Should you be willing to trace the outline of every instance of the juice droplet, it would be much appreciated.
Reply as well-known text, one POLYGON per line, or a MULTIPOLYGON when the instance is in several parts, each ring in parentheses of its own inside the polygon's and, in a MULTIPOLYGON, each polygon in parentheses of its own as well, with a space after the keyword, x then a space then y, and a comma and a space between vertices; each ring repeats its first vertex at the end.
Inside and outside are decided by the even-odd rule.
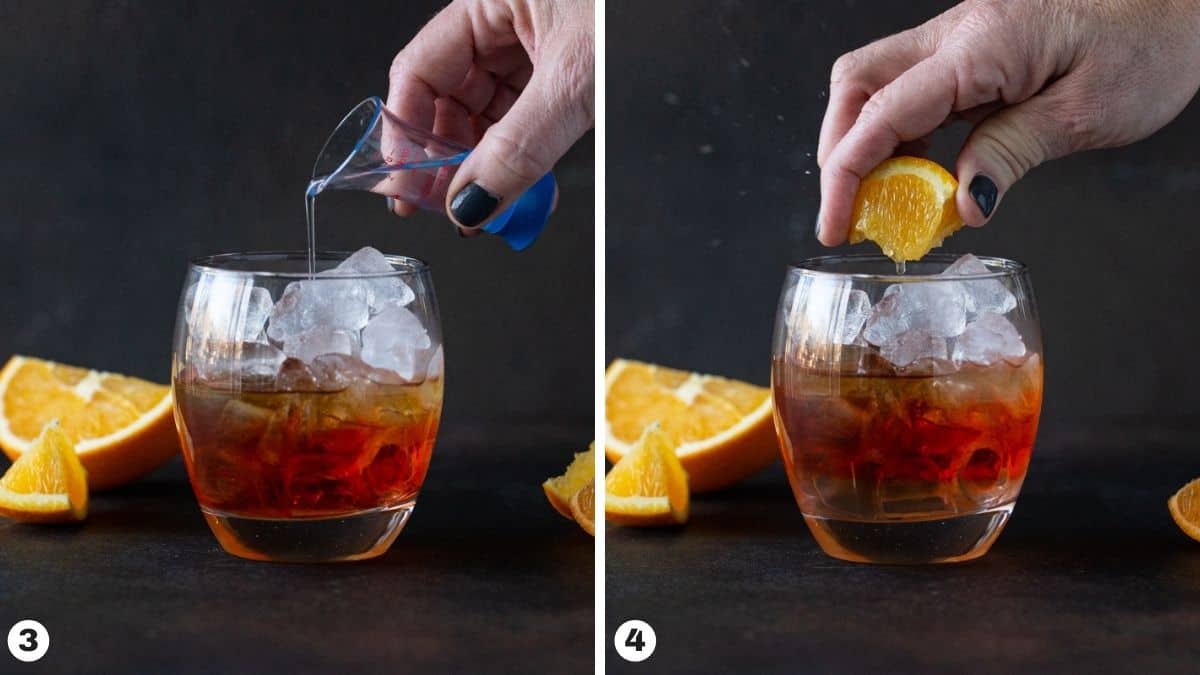
POLYGON ((906 261, 898 261, 895 263, 896 275, 904 275, 906 271, 906 261))

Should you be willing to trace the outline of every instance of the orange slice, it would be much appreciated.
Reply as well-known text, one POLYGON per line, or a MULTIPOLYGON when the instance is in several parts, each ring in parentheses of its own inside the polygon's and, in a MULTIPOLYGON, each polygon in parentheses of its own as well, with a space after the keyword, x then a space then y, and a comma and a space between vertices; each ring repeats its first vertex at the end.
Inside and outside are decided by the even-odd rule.
POLYGON ((175 431, 169 387, 134 378, 75 367, 24 356, 13 356, 0 372, 0 447, 14 461, 32 448, 34 440, 49 421, 57 419, 88 473, 92 489, 106 489, 127 483, 155 469, 179 451, 179 441, 175 431))
POLYGON ((30 450, 21 456, 0 479, 0 516, 27 522, 49 523, 82 521, 87 515, 88 493, 86 473, 69 440, 57 422, 50 422, 31 445, 30 450))
POLYGON ((609 472, 605 480, 605 519, 619 524, 641 526, 682 524, 687 521, 689 510, 688 476, 676 454, 675 444, 667 433, 658 424, 651 424, 640 440, 609 472))
POLYGON ((585 452, 575 454, 574 459, 562 475, 548 479, 543 484, 543 488, 546 495, 551 504, 560 514, 569 519, 574 518, 570 504, 571 498, 588 484, 594 480, 595 472, 595 459, 594 444, 585 452))
POLYGON ((856 244, 868 239, 877 243, 885 255, 898 262, 920 259, 965 224, 956 210, 955 197, 958 185, 955 177, 938 164, 927 159, 914 157, 896 157, 885 161, 864 177, 855 199, 849 241, 856 244))
POLYGON ((780 455, 773 422, 770 389, 715 376, 698 374, 635 361, 617 359, 609 365, 606 375, 606 412, 608 431, 605 450, 609 460, 618 464, 650 423, 658 422, 673 446, 689 477, 691 490, 697 493, 713 491, 730 485, 768 466, 780 455))
POLYGON ((1169 512, 1176 523, 1185 534, 1196 541, 1200 541, 1200 477, 1185 485, 1169 499, 1168 506, 1169 512))
POLYGON ((570 510, 577 523, 589 534, 595 537, 595 508, 594 504, 595 488, 595 481, 590 481, 570 499, 570 510))

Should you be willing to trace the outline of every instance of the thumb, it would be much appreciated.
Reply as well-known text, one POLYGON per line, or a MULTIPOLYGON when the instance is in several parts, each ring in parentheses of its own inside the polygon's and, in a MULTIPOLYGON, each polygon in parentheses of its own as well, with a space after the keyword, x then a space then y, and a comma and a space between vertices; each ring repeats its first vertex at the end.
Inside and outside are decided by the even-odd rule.
POLYGON ((959 153, 956 169, 959 182, 956 203, 959 212, 968 225, 979 227, 985 224, 993 214, 997 205, 1010 188, 1031 169, 1045 162, 1085 148, 1086 127, 1094 116, 1088 113, 1077 96, 1070 95, 1068 89, 1060 86, 1065 81, 1061 80, 1042 93, 1015 105, 1003 108, 985 118, 971 133, 959 153))
POLYGON ((508 112, 485 132, 480 142, 456 173, 447 192, 447 213, 462 228, 477 228, 509 207, 516 199, 545 174, 593 124, 591 48, 590 44, 581 49, 571 48, 562 57, 545 59, 534 71, 528 84, 508 112))

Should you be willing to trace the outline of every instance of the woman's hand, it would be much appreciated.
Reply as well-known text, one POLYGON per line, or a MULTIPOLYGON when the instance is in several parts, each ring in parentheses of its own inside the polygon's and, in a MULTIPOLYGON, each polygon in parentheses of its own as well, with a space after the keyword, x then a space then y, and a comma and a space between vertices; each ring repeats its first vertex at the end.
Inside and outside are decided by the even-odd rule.
MULTIPOLYGON (((455 0, 432 19, 396 57, 391 67, 388 107, 401 118, 446 137, 476 147, 457 172, 447 191, 447 211, 463 233, 472 234, 543 176, 594 123, 594 12, 592 0, 455 0)), ((414 206, 397 201, 392 207, 399 216, 412 213, 414 206)))
POLYGON ((1178 0, 969 0, 916 28, 883 39, 842 56, 833 66, 828 104, 820 136, 818 162, 821 167, 821 210, 817 220, 818 238, 826 245, 837 245, 847 238, 854 198, 861 178, 905 142, 921 139, 946 122, 960 117, 977 124, 959 153, 957 208, 968 225, 983 226, 1006 191, 1031 168, 1052 159, 1083 150, 1119 146, 1145 138, 1175 118, 1200 87, 1200 1, 1178 0))

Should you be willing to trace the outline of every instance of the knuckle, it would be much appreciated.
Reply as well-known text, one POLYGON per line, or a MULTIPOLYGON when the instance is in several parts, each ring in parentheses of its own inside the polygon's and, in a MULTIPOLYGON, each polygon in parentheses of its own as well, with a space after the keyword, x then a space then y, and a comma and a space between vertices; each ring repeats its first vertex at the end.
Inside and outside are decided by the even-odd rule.
POLYGON ((894 134, 895 130, 891 120, 892 100, 892 93, 888 88, 884 88, 869 97, 861 109, 859 116, 859 123, 865 126, 881 126, 894 134))
POLYGON ((393 59, 389 67, 388 76, 389 82, 396 82, 406 75, 407 67, 407 60, 405 52, 401 50, 393 59))
POLYGON ((1004 99, 1004 92, 1009 89, 1010 79, 998 59, 991 58, 987 52, 971 48, 960 41, 948 47, 948 56, 953 66, 956 79, 956 94, 955 108, 959 110, 971 108, 986 103, 1004 99))
POLYGON ((1004 0, 977 0, 964 15, 959 25, 959 29, 964 32, 977 35, 993 32, 1000 26, 1006 24, 1013 16, 1014 8, 1004 0))
POLYGON ((1007 128, 985 126, 978 130, 979 140, 984 146, 989 148, 991 157, 998 163, 1001 170, 1006 173, 1010 181, 1014 181, 1022 177, 1031 169, 1042 161, 1045 156, 1043 141, 1035 134, 1019 134, 1007 128))
POLYGON ((882 90, 869 97, 862 107, 859 116, 862 121, 867 123, 871 123, 875 122, 884 116, 886 105, 886 96, 882 90))
POLYGON ((831 85, 841 85, 854 83, 859 74, 862 61, 861 49, 845 53, 836 59, 831 70, 830 81, 831 85))

